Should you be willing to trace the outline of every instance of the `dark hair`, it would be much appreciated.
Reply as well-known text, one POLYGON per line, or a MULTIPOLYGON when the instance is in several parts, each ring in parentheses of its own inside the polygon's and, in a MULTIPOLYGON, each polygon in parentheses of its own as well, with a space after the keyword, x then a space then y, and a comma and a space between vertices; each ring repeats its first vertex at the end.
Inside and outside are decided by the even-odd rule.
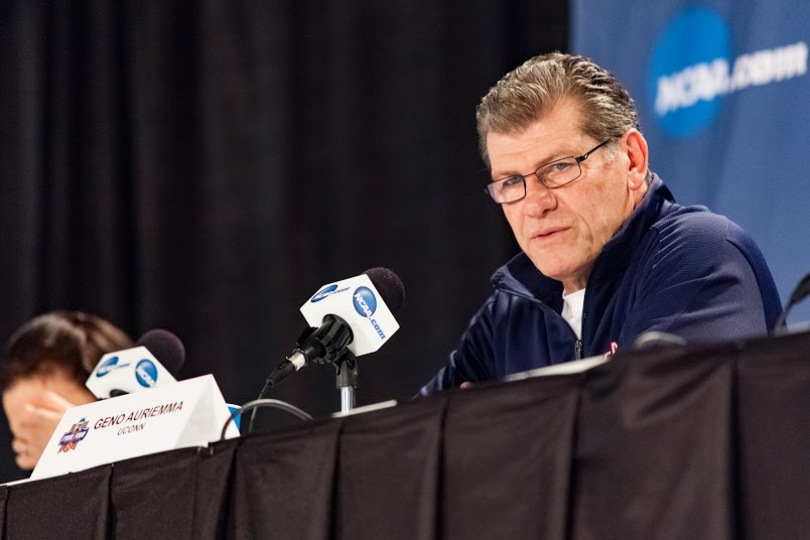
POLYGON ((477 108, 476 114, 480 148, 484 161, 489 165, 486 141, 488 132, 503 134, 519 133, 531 126, 563 99, 574 98, 580 105, 580 129, 595 140, 599 141, 618 138, 631 128, 639 128, 638 114, 634 101, 619 81, 609 72, 585 57, 557 52, 535 56, 505 75, 482 99, 477 108))
POLYGON ((11 336, 5 345, 0 363, 0 392, 4 392, 19 379, 38 374, 45 374, 59 368, 64 369, 78 382, 83 384, 102 356, 109 352, 133 347, 133 342, 124 331, 100 317, 77 311, 54 311, 36 317, 23 325, 11 336))

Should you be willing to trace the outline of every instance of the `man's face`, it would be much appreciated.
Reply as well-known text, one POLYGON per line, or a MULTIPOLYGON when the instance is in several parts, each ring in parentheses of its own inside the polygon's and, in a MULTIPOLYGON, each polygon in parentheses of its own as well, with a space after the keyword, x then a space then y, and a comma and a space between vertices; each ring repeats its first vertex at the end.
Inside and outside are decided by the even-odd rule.
POLYGON ((618 142, 618 150, 612 158, 608 148, 600 148, 581 163, 582 175, 571 184, 552 190, 541 184, 533 173, 539 166, 560 158, 581 155, 601 142, 588 137, 579 130, 579 105, 570 99, 559 103, 524 132, 517 134, 488 133, 487 147, 493 180, 516 174, 526 175, 526 198, 502 205, 505 215, 521 248, 544 275, 562 282, 567 294, 585 287, 592 268, 603 247, 630 214, 646 190, 646 144, 638 130, 629 130, 618 142))

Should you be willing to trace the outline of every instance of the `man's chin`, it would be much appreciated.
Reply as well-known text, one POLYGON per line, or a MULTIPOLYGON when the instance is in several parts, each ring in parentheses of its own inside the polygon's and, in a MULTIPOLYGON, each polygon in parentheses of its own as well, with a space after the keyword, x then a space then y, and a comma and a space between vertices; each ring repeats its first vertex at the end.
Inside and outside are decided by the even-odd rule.
POLYGON ((544 258, 529 256, 535 267, 545 276, 551 279, 565 283, 572 280, 572 276, 577 276, 576 268, 570 265, 570 260, 560 261, 553 261, 547 254, 544 258))
POLYGON ((535 259, 530 257, 536 268, 545 276, 562 282, 562 277, 566 275, 565 268, 561 265, 550 264, 547 258, 541 261, 535 259))

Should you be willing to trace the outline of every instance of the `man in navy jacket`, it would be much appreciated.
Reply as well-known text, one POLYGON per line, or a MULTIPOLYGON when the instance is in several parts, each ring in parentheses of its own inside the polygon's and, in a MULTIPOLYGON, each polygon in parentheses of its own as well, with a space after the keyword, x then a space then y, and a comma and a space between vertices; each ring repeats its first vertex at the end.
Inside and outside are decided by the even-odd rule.
POLYGON ((420 392, 426 394, 472 382, 495 379, 517 372, 630 348, 641 333, 659 331, 694 341, 717 341, 769 333, 782 312, 778 294, 765 260, 750 236, 729 220, 698 206, 680 207, 660 178, 648 169, 648 144, 639 130, 638 115, 632 98, 613 76, 584 57, 555 53, 534 57, 505 76, 483 97, 476 114, 483 158, 490 168, 492 181, 486 188, 495 202, 501 205, 522 252, 493 275, 494 291, 471 322, 445 367, 420 392))

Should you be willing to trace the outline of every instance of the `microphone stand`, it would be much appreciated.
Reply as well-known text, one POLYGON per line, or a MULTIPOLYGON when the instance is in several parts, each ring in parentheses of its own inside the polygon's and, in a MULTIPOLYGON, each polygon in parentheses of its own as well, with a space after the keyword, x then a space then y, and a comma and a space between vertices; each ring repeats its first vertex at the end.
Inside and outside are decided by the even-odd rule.
POLYGON ((336 388, 340 389, 341 397, 341 413, 345 414, 355 408, 355 389, 358 385, 358 364, 356 356, 346 347, 333 363, 336 369, 336 388))

